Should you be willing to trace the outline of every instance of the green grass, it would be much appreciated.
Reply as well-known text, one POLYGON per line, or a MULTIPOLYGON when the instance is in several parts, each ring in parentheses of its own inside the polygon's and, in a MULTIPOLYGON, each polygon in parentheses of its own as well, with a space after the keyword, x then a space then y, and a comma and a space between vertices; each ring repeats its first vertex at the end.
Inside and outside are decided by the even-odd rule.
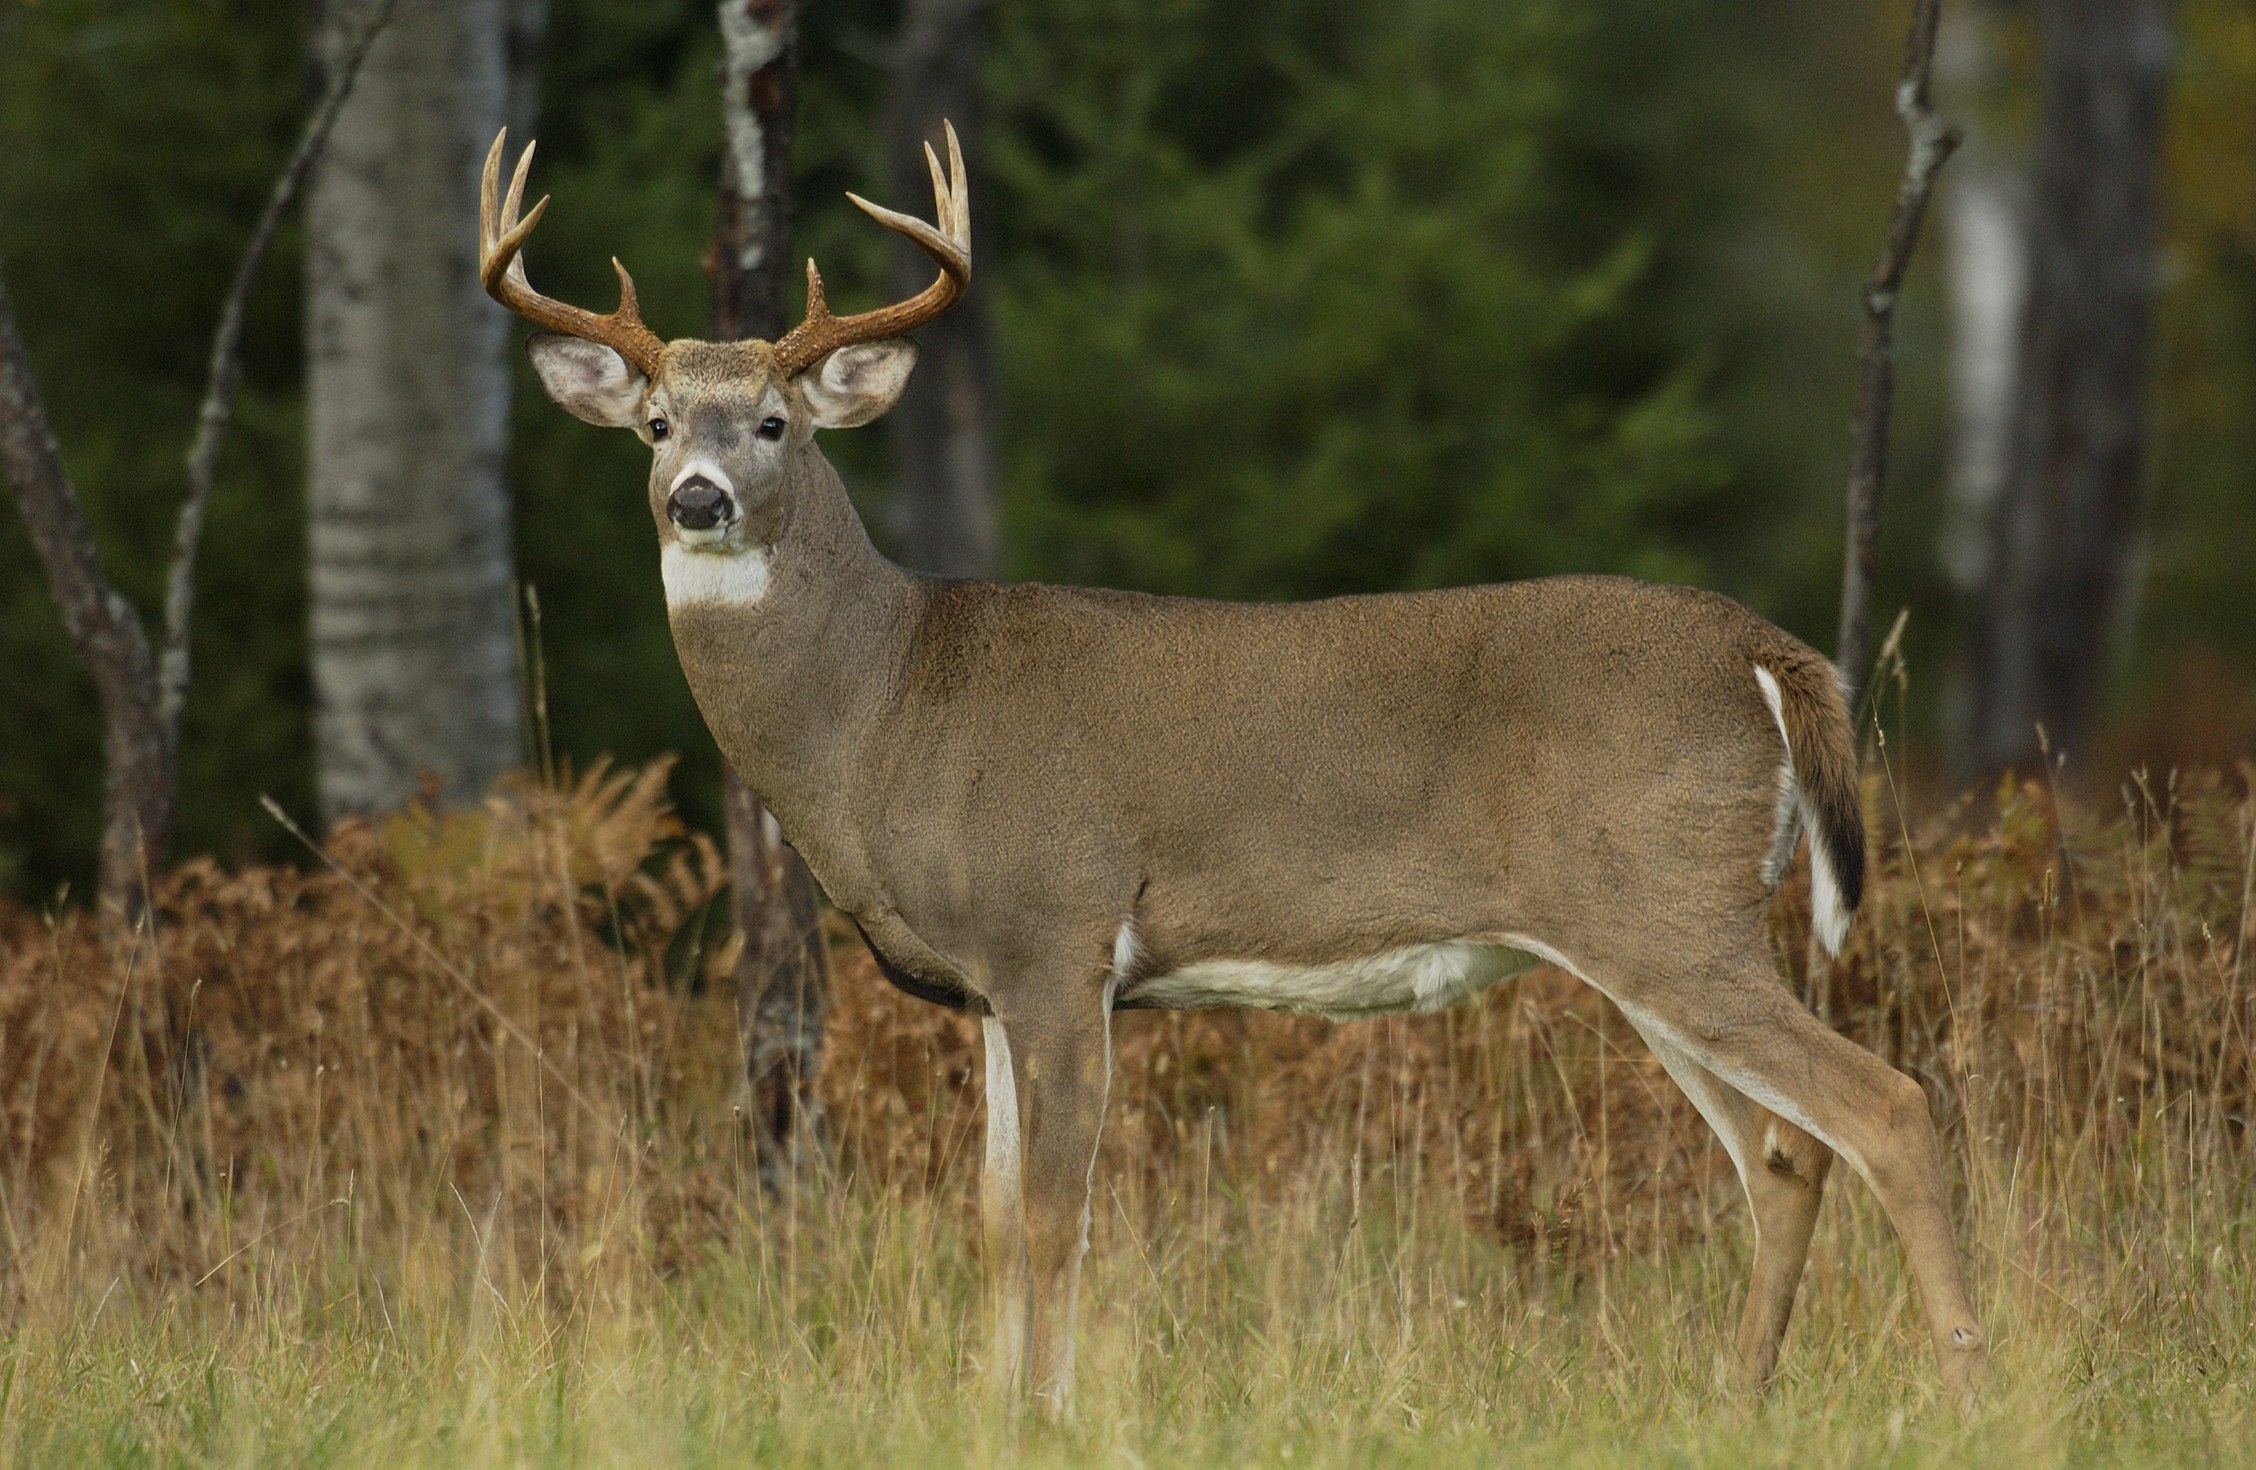
POLYGON ((1170 1203, 1113 1197, 1097 1235, 1084 1297, 1080 1387, 1071 1419, 1051 1426, 994 1399, 979 1372, 985 1310, 967 1222, 946 1200, 833 1184, 796 1219, 770 1219, 741 1258, 709 1260, 662 1283, 589 1254, 574 1280, 512 1280, 466 1219, 456 1237, 377 1260, 267 1237, 204 1287, 150 1294, 119 1282, 55 1279, 27 1293, 0 1345, 0 1464, 399 1466, 457 1464, 674 1465, 742 1464, 1326 1465, 1495 1463, 2155 1465, 2256 1463, 2256 1283, 2245 1220, 2222 1220, 2196 1188, 2165 1211, 2131 1204, 2049 1220, 2004 1188, 1979 1203, 1975 1259, 1999 1374, 1973 1416, 1945 1408, 1891 1240, 1861 1184, 1835 1187, 1776 1391, 1755 1404, 1729 1390, 1724 1361, 1747 1229, 1724 1215, 1711 1242, 1552 1273, 1459 1228, 1448 1201, 1368 1200, 1359 1220, 1341 1175, 1273 1204, 1224 1202, 1194 1220, 1170 1203))

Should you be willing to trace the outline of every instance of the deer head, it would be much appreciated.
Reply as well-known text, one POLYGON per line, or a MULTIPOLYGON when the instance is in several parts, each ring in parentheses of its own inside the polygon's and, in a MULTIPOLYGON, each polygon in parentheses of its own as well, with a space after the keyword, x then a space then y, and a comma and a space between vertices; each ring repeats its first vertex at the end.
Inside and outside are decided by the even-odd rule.
POLYGON ((591 424, 630 429, 654 450, 648 497, 662 543, 669 551, 758 558, 780 536, 793 511, 793 487, 806 482, 816 429, 854 427, 878 417, 897 401, 915 361, 915 348, 904 335, 952 306, 968 285, 971 267, 968 200, 962 156, 952 125, 947 128, 948 171, 927 145, 938 226, 847 196, 880 223, 912 240, 938 263, 940 275, 925 291, 905 301, 842 318, 828 311, 818 267, 809 259, 806 319, 775 342, 663 341, 642 322, 631 276, 614 258, 621 290, 620 306, 604 316, 546 297, 529 286, 521 250, 549 203, 546 197, 519 215, 533 147, 523 149, 504 197, 499 185, 506 132, 498 134, 485 164, 480 213, 480 273, 484 287, 497 301, 549 330, 529 339, 528 354, 547 394, 568 411, 591 424))

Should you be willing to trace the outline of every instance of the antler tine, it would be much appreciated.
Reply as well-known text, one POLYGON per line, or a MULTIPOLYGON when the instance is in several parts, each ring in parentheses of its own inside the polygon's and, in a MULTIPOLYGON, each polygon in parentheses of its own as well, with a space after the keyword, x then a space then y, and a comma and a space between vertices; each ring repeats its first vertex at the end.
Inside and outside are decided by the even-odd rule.
MULTIPOLYGON (((938 157, 930 142, 926 141, 922 145, 935 198, 935 222, 944 233, 952 228, 951 208, 952 196, 947 177, 943 175, 938 157)), ((949 129, 952 135, 952 124, 949 129)))
POLYGON ((501 210, 501 229, 515 240, 509 251, 509 272, 530 291, 529 282, 525 277, 521 251, 522 244, 545 211, 549 201, 545 195, 535 204, 531 220, 523 222, 520 230, 522 198, 536 144, 529 140, 514 169, 508 191, 501 210))
POLYGON ((924 146, 937 200, 941 201, 939 223, 946 234, 968 252, 969 244, 968 192, 962 187, 965 171, 959 139, 951 123, 943 123, 949 158, 947 178, 954 181, 953 186, 944 183, 940 162, 929 142, 924 146))
POLYGON ((951 122, 943 122, 948 147, 951 173, 957 184, 951 192, 951 214, 949 225, 951 235, 960 242, 967 255, 970 248, 970 219, 968 193, 968 177, 959 140, 951 122))
POLYGON ((803 371, 845 345, 903 335, 939 315, 960 298, 970 281, 971 259, 968 190, 960 145, 951 122, 944 125, 949 155, 949 171, 944 175, 937 155, 928 143, 925 150, 933 184, 937 225, 879 206, 851 192, 847 198, 878 222, 911 240, 940 266, 941 275, 918 296, 875 310, 841 318, 829 313, 815 261, 808 261, 809 294, 805 319, 775 344, 777 367, 787 374, 803 371))
POLYGON ((500 191, 499 169, 507 137, 503 128, 490 149, 483 173, 480 202, 480 279, 485 291, 501 304, 544 327, 610 347, 649 376, 657 373, 665 345, 640 319, 637 295, 631 277, 615 256, 612 261, 622 289, 619 307, 602 316, 543 295, 530 286, 523 264, 521 249, 551 201, 545 195, 520 220, 519 213, 535 146, 529 142, 517 161, 505 198, 500 191))
POLYGON ((498 197, 499 169, 506 141, 506 127, 497 134, 484 163, 481 178, 479 220, 479 232, 482 269, 486 252, 496 234, 496 202, 498 197))

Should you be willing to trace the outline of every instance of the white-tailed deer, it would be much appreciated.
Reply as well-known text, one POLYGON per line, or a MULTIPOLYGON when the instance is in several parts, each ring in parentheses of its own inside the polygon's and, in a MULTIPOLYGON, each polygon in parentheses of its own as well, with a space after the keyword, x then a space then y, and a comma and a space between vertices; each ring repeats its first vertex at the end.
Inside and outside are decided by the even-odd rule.
POLYGON ((1784 988, 1766 937, 1767 901, 1808 828, 1818 937, 1837 952, 1861 894, 1863 835, 1851 725, 1827 660, 1736 603, 1705 592, 1598 576, 1269 606, 911 576, 875 551, 813 434, 877 418, 901 393, 915 356, 903 334, 950 306, 970 281, 968 199, 952 132, 948 170, 932 159, 938 227, 854 200, 933 256, 940 278, 909 302, 835 318, 810 260, 807 320, 776 342, 661 341, 641 321, 625 269, 619 310, 601 317, 534 293, 519 255, 547 200, 519 219, 530 147, 501 198, 499 137, 485 169, 481 271, 489 293, 546 328, 528 347, 548 395, 584 421, 633 430, 655 453, 648 491, 672 631, 689 684, 719 745, 904 990, 983 1017, 989 1113, 983 1199, 1001 1369, 1058 1401, 1071 1385, 1076 1285, 1108 1087, 1111 1012, 1130 1007, 1256 1006, 1346 1017, 1443 1006, 1540 961, 1567 969, 1614 1000, 1721 1137, 1746 1191, 1758 1232, 1737 1351, 1751 1385, 1771 1377, 1834 1152, 1876 1190, 1909 1255, 1946 1385, 1963 1397, 1985 1364, 1984 1341, 1964 1287, 1935 1133, 1920 1085, 1824 1026, 1784 988))

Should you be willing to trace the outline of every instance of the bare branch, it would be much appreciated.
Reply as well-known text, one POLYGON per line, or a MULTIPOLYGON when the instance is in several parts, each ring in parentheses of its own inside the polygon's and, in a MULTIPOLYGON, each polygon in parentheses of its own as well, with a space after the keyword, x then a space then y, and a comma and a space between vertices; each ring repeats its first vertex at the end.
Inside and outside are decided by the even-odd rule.
POLYGON ((1930 106, 1930 80, 1941 0, 1918 0, 1896 93, 1896 109, 1910 137, 1910 146, 1883 249, 1864 290, 1864 320, 1860 332, 1858 386, 1853 428, 1854 442, 1847 497, 1847 530, 1837 662, 1844 688, 1854 708, 1866 679, 1873 572, 1876 558, 1880 500, 1884 485, 1894 382, 1893 312, 1938 172, 1962 140, 1959 131, 1937 119, 1930 106))
POLYGON ((4 283, 0 280, 0 469, 10 479, 68 633, 83 655, 92 647, 119 648, 141 641, 142 630, 132 610, 103 575, 96 543, 55 440, 4 283))
POLYGON ((95 685, 104 725, 105 805, 98 894, 105 921, 135 922, 144 908, 143 876, 151 867, 149 847, 163 845, 170 809, 170 779, 163 735, 155 720, 155 675, 144 628, 134 608, 106 577, 93 533, 61 458, 4 283, 0 283, 0 470, 11 483, 74 649, 95 685))
POLYGON ((158 715, 169 743, 176 743, 190 674, 190 624, 195 592, 195 562, 213 488, 218 453, 232 417, 241 377, 240 345, 249 298, 282 221, 302 187, 352 89, 366 56, 396 8, 397 0, 372 0, 368 20, 330 75, 328 89, 303 126, 295 150, 275 182, 224 301, 208 360, 207 387, 198 415, 196 435, 187 454, 187 495, 178 515, 166 588, 162 650, 158 661, 158 715))
POLYGON ((375 36, 398 0, 371 0, 370 24, 351 47, 273 190, 225 300, 210 354, 209 381, 187 463, 188 492, 176 526, 174 560, 169 568, 162 656, 153 657, 144 620, 104 573, 96 540, 61 458, 4 284, 0 284, 0 471, 10 480, 74 649, 95 685, 104 727, 105 794, 99 896, 105 920, 135 924, 146 910, 148 879, 163 863, 171 829, 180 716, 188 679, 188 632, 194 594, 194 559, 208 509, 218 450, 228 424, 240 378, 240 344, 248 298, 281 221, 319 150, 375 36))

